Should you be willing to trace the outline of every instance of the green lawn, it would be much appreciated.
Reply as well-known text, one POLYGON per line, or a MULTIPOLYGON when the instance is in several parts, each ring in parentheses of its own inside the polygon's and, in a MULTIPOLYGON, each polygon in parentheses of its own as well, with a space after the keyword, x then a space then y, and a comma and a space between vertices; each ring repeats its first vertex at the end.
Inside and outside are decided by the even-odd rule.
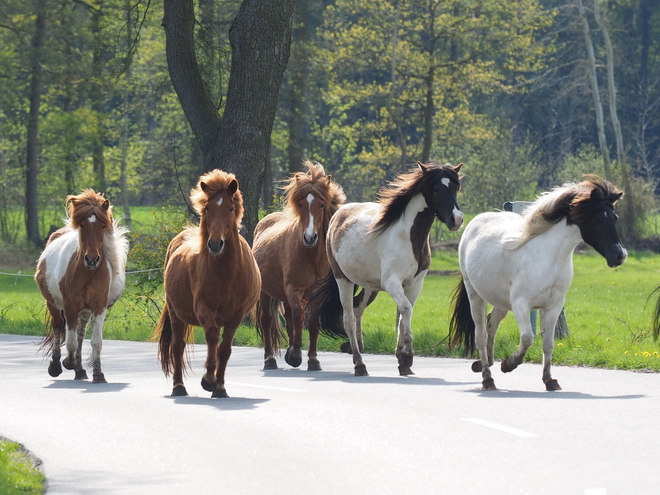
POLYGON ((30 457, 22 450, 20 445, 0 438, 0 493, 4 495, 33 494, 39 494, 44 493, 44 489, 45 477, 34 465, 30 457))

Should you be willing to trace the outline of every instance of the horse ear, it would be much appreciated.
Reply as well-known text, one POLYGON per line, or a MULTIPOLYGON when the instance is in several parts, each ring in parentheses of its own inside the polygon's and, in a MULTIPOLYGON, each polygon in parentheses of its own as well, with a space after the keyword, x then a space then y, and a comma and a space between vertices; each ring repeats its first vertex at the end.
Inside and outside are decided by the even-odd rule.
POLYGON ((230 195, 234 195, 238 189, 238 181, 235 179, 234 179, 229 183, 228 188, 228 192, 230 195))
POLYGON ((105 199, 105 200, 102 205, 102 209, 107 211, 109 208, 110 204, 108 199, 105 199))
POLYGON ((209 191, 209 187, 204 181, 200 182, 200 188, 203 192, 207 193, 209 191))
POLYGON ((454 166, 454 171, 458 173, 464 164, 463 163, 459 163, 455 168, 454 166))
POLYGON ((420 170, 424 173, 426 173, 428 169, 428 167, 422 163, 418 161, 417 164, 420 170))

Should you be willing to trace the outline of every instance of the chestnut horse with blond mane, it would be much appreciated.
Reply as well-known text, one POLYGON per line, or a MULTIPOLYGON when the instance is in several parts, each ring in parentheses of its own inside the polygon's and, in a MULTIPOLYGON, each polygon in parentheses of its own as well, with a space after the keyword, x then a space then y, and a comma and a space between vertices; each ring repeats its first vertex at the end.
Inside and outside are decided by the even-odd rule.
POLYGON ((240 323, 256 304, 261 288, 260 273, 248 244, 239 232, 243 213, 243 198, 234 175, 216 169, 201 176, 190 197, 193 207, 200 216, 200 226, 190 227, 180 233, 171 241, 166 254, 164 276, 165 303, 153 337, 159 341, 159 357, 165 376, 173 375, 173 396, 188 396, 183 380, 183 372, 187 364, 184 354, 186 342, 190 340, 194 325, 204 328, 207 346, 206 372, 201 379, 201 386, 215 398, 228 397, 225 386, 225 372, 231 352, 234 335, 240 323), (220 329, 223 329, 220 343, 220 329))
POLYGON ((62 374, 62 366, 75 372, 75 380, 88 379, 87 374, 82 365, 82 345, 88 321, 92 330, 91 343, 92 349, 93 383, 106 383, 101 367, 101 353, 104 321, 107 310, 117 301, 123 291, 125 283, 125 267, 128 251, 127 228, 119 226, 112 215, 110 203, 102 194, 86 188, 78 195, 69 195, 66 200, 68 218, 65 226, 52 234, 38 261, 35 279, 46 301, 50 322, 48 333, 41 346, 53 355, 47 371, 53 378, 62 374), (67 356, 60 364, 61 344, 66 341, 67 356))
MULTIPOLYGON (((331 272, 326 252, 326 234, 331 217, 345 201, 343 189, 326 175, 322 164, 305 161, 306 171, 293 174, 284 189, 284 198, 286 205, 283 211, 271 213, 261 220, 255 228, 253 249, 254 255, 261 272, 263 286, 257 310, 257 323, 264 342, 264 369, 278 369, 274 355, 280 345, 282 334, 279 318, 280 307, 283 303, 289 344, 284 359, 292 367, 298 367, 302 361, 301 350, 303 329, 309 288, 331 272)), ((321 370, 317 355, 319 326, 310 322, 310 342, 308 354, 308 371, 321 370)))

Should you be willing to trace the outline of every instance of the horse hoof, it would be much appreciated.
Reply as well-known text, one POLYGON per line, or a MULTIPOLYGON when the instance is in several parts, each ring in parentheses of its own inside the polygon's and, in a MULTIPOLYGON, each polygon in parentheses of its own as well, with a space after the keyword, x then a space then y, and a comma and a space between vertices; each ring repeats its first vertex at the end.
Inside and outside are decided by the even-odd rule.
POLYGON ((188 396, 187 390, 186 389, 184 385, 180 384, 181 385, 177 385, 173 388, 171 396, 175 397, 182 396, 188 396))
POLYGON ((88 376, 85 369, 80 369, 82 370, 76 370, 75 373, 75 380, 84 380, 88 379, 88 376))
POLYGON ((399 369, 404 368, 408 368, 408 369, 412 366, 413 362, 413 355, 411 354, 397 353, 396 357, 398 358, 399 365, 399 369))
POLYGON ((501 371, 505 373, 510 372, 516 369, 518 366, 513 360, 511 356, 510 356, 501 362, 501 371))
POLYGON ((480 360, 476 360, 478 361, 474 361, 471 366, 471 370, 476 373, 478 373, 482 372, 482 364, 480 360))
POLYGON ((105 378, 103 373, 102 372, 100 373, 93 373, 93 379, 92 383, 107 383, 107 381, 105 378))
POLYGON ((76 368, 75 364, 73 364, 71 360, 68 357, 62 360, 62 364, 64 367, 65 368, 69 370, 73 370, 76 368))
POLYGON ((264 360, 264 370, 273 370, 278 369, 277 363, 275 358, 274 357, 270 357, 264 360))
POLYGON ((292 351, 291 353, 288 349, 285 354, 285 361, 291 366, 295 368, 299 367, 301 365, 302 361, 302 355, 298 356, 294 356, 292 351))
POLYGON ((350 342, 343 342, 340 346, 340 352, 349 354, 353 354, 352 348, 350 342))
POLYGON ((214 391, 213 390, 211 398, 227 398, 229 397, 225 389, 218 389, 214 391))
POLYGON ((355 376, 369 376, 365 365, 364 364, 360 364, 355 366, 355 376))
POLYGON ((550 379, 549 381, 545 382, 546 388, 547 391, 551 391, 562 390, 561 386, 559 385, 557 380, 555 379, 550 379))
POLYGON ((51 377, 55 377, 59 376, 62 372, 62 367, 60 362, 52 360, 49 365, 48 370, 48 372, 51 377))
POLYGON ((322 371, 322 369, 320 363, 317 359, 309 359, 308 362, 307 371, 322 371))
POLYGON ((203 376, 201 380, 201 385, 203 389, 210 392, 214 392, 216 391, 218 386, 216 382, 211 382, 207 381, 203 376))
POLYGON ((483 380, 482 384, 483 390, 487 390, 489 391, 494 390, 498 390, 497 389, 492 378, 488 378, 488 379, 483 380))
POLYGON ((407 366, 399 365, 398 367, 400 375, 403 376, 415 375, 414 374, 414 373, 409 366, 407 366))

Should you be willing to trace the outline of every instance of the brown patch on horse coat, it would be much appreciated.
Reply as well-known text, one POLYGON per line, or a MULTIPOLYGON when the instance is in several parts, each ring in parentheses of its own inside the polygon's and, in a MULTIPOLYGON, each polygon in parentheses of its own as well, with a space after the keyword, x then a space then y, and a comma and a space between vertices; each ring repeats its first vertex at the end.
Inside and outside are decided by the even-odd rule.
POLYGON ((418 268, 414 276, 416 276, 421 272, 430 268, 431 253, 429 239, 429 232, 435 217, 432 211, 428 207, 417 214, 410 232, 410 236, 414 258, 418 263, 418 268))

